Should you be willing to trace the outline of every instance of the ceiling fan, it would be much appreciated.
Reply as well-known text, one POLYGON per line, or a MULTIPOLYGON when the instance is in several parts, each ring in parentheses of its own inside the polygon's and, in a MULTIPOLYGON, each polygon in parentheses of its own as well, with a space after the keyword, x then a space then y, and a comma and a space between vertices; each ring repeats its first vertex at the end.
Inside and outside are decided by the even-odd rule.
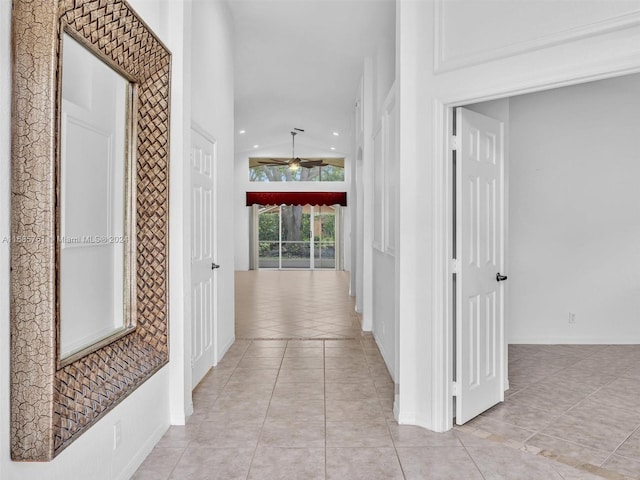
POLYGON ((311 158, 307 159, 301 158, 295 156, 295 136, 300 132, 305 132, 301 129, 296 128, 290 132, 292 136, 292 156, 290 160, 278 159, 271 159, 267 161, 258 161, 259 164, 267 166, 287 166, 292 171, 297 171, 299 167, 310 168, 326 166, 330 164, 324 162, 323 158, 311 158))

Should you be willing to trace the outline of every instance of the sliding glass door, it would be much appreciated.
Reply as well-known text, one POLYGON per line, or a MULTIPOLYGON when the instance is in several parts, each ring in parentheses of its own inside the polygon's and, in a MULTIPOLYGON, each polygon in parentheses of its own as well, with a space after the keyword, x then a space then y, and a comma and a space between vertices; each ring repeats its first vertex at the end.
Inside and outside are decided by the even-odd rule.
POLYGON ((258 268, 280 268, 280 206, 260 206, 258 210, 258 235, 256 236, 258 241, 258 257, 259 259, 258 268))
POLYGON ((315 268, 321 268, 336 269, 336 207, 330 206, 318 206, 314 208, 313 216, 314 220, 313 225, 313 233, 314 243, 313 254, 315 268))
POLYGON ((280 208, 281 237, 280 235, 280 268, 287 269, 293 269, 297 268, 306 269, 312 268, 310 257, 311 248, 310 225, 310 211, 313 207, 305 206, 300 206, 282 205, 280 208))
POLYGON ((258 243, 258 269, 336 269, 337 225, 336 219, 339 215, 339 206, 300 206, 283 205, 279 206, 262 206, 257 209, 258 243))

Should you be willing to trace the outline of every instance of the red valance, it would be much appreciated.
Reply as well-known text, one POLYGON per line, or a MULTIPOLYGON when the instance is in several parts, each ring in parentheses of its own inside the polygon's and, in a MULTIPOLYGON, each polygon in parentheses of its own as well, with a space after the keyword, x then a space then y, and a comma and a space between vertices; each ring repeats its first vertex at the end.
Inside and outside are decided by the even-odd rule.
POLYGON ((347 196, 346 192, 246 192, 246 205, 250 206, 254 204, 263 205, 336 205, 347 206, 347 196))

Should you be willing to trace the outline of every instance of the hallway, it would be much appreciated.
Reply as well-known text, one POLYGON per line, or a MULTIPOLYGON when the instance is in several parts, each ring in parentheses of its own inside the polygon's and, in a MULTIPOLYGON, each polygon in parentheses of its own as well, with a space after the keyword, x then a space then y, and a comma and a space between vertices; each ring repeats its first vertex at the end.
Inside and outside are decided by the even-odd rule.
MULTIPOLYGON (((393 416, 394 385, 372 335, 361 334, 348 292, 348 274, 344 272, 263 272, 239 272, 236 276, 237 340, 219 364, 211 370, 193 393, 194 411, 186 426, 172 426, 134 476, 135 480, 198 479, 250 479, 257 480, 340 479, 386 480, 397 479, 565 479, 586 480, 600 478, 579 467, 574 469, 565 458, 558 461, 547 458, 539 451, 520 451, 524 444, 513 440, 508 426, 491 432, 485 419, 442 434, 412 426, 398 425, 393 416)), ((599 471, 606 478, 623 478, 619 476, 605 476, 612 472, 599 471)))
POLYGON ((211 371, 194 391, 194 413, 184 427, 172 426, 135 475, 136 480, 182 479, 187 480, 213 479, 294 480, 302 479, 371 480, 412 479, 564 479, 585 480, 602 478, 541 456, 518 450, 506 440, 497 442, 498 437, 486 438, 486 432, 469 427, 438 434, 418 427, 400 426, 394 421, 392 411, 393 385, 373 340, 369 335, 359 339, 337 340, 238 340, 219 365, 211 371))

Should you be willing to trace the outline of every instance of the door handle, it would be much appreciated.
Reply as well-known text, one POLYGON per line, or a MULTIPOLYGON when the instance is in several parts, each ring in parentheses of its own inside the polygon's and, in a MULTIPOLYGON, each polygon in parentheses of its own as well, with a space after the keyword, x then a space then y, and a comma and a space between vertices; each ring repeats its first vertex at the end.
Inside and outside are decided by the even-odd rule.
POLYGON ((499 282, 507 280, 508 277, 506 275, 502 275, 498 272, 496 275, 496 281, 499 282))
POLYGON ((216 264, 217 263, 212 263, 211 267, 212 269, 212 270, 220 268, 220 265, 216 264))

